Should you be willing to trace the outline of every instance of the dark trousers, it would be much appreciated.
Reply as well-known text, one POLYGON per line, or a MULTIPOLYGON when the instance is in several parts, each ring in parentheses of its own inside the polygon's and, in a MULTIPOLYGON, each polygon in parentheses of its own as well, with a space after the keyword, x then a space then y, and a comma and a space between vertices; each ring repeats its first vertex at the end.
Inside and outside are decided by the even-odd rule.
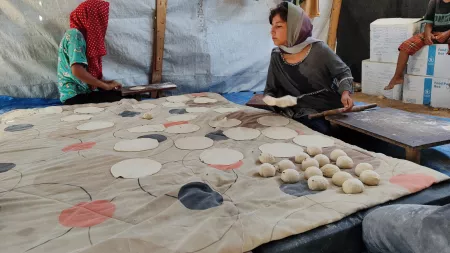
POLYGON ((123 98, 122 97, 121 91, 108 91, 103 90, 99 91, 94 91, 90 93, 76 95, 76 96, 66 100, 63 105, 87 104, 88 103, 97 103, 114 102, 119 101, 123 98))

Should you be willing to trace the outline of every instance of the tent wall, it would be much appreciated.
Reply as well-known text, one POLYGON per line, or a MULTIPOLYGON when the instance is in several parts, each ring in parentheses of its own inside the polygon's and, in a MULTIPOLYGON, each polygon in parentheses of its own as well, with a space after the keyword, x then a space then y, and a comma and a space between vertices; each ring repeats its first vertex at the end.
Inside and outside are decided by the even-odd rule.
MULTIPOLYGON (((259 91, 264 88, 271 50, 273 46, 270 36, 270 26, 268 22, 269 9, 276 4, 279 0, 168 0, 167 19, 163 71, 163 81, 170 81, 179 85, 178 92, 196 92, 200 91, 231 92, 246 90, 259 91)), ((57 49, 64 32, 68 27, 68 15, 82 0, 0 0, 0 95, 25 97, 58 98, 56 82, 57 49)), ((106 79, 115 79, 127 85, 147 84, 150 71, 155 0, 110 0, 111 5, 109 26, 106 37, 108 54, 104 59, 104 74, 106 79)), ((331 4, 331 0, 320 0, 321 17, 314 19, 314 35, 326 41, 331 4)))

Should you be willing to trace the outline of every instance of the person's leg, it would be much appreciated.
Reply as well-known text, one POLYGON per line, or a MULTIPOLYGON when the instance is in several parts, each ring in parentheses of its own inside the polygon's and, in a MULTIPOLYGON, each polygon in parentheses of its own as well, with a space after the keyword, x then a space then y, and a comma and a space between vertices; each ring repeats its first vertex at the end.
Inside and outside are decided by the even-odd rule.
POLYGON ((396 70, 394 76, 391 80, 388 86, 385 87, 385 90, 389 90, 393 88, 398 84, 402 85, 404 80, 404 74, 407 64, 410 55, 414 55, 414 54, 425 46, 425 38, 423 33, 414 36, 408 40, 402 43, 399 48, 399 53, 396 70))
POLYGON ((450 252, 449 234, 450 232, 449 220, 450 214, 450 206, 445 206, 441 207, 437 206, 409 205, 394 205, 379 208, 371 212, 364 218, 362 227, 363 229, 363 239, 369 253, 419 253, 450 252))
POLYGON ((89 93, 83 94, 79 94, 74 97, 69 99, 65 101, 64 105, 68 105, 83 104, 92 103, 96 104, 97 103, 114 102, 122 100, 121 91, 108 91, 100 90, 102 91, 97 91, 89 93))
POLYGON ((306 116, 302 116, 304 117, 296 118, 295 119, 295 120, 312 129, 316 131, 326 135, 330 135, 332 134, 332 130, 331 125, 329 122, 322 118, 316 119, 310 119, 306 116))

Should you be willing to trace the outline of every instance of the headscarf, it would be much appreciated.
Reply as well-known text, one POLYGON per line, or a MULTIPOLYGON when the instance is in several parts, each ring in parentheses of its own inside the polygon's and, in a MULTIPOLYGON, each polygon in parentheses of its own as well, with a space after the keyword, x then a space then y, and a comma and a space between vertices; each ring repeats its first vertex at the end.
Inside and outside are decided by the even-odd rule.
POLYGON ((105 39, 109 16, 109 3, 102 0, 87 0, 80 4, 70 15, 70 27, 77 29, 82 33, 86 41, 87 47, 86 54, 88 62, 88 72, 95 77, 99 79, 103 78, 102 69, 102 56, 106 55, 105 39))
POLYGON ((310 19, 306 13, 298 6, 289 2, 285 2, 288 6, 287 23, 287 27, 288 31, 287 38, 288 46, 278 46, 282 51, 289 54, 295 54, 300 52, 309 45, 321 41, 311 37, 312 35, 313 26, 310 19))

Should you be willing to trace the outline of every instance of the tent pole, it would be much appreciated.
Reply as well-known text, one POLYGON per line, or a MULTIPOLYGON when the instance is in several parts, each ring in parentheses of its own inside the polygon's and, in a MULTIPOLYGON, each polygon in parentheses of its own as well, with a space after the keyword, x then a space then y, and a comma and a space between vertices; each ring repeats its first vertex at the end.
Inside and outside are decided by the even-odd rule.
POLYGON ((164 44, 166 24, 167 0, 156 0, 156 13, 154 31, 153 47, 152 60, 151 83, 160 83, 162 79, 162 71, 164 48, 164 44))
POLYGON ((331 12, 330 23, 329 27, 327 43, 330 48, 334 51, 336 50, 337 29, 338 29, 340 13, 342 4, 342 0, 333 0, 332 8, 331 12))

